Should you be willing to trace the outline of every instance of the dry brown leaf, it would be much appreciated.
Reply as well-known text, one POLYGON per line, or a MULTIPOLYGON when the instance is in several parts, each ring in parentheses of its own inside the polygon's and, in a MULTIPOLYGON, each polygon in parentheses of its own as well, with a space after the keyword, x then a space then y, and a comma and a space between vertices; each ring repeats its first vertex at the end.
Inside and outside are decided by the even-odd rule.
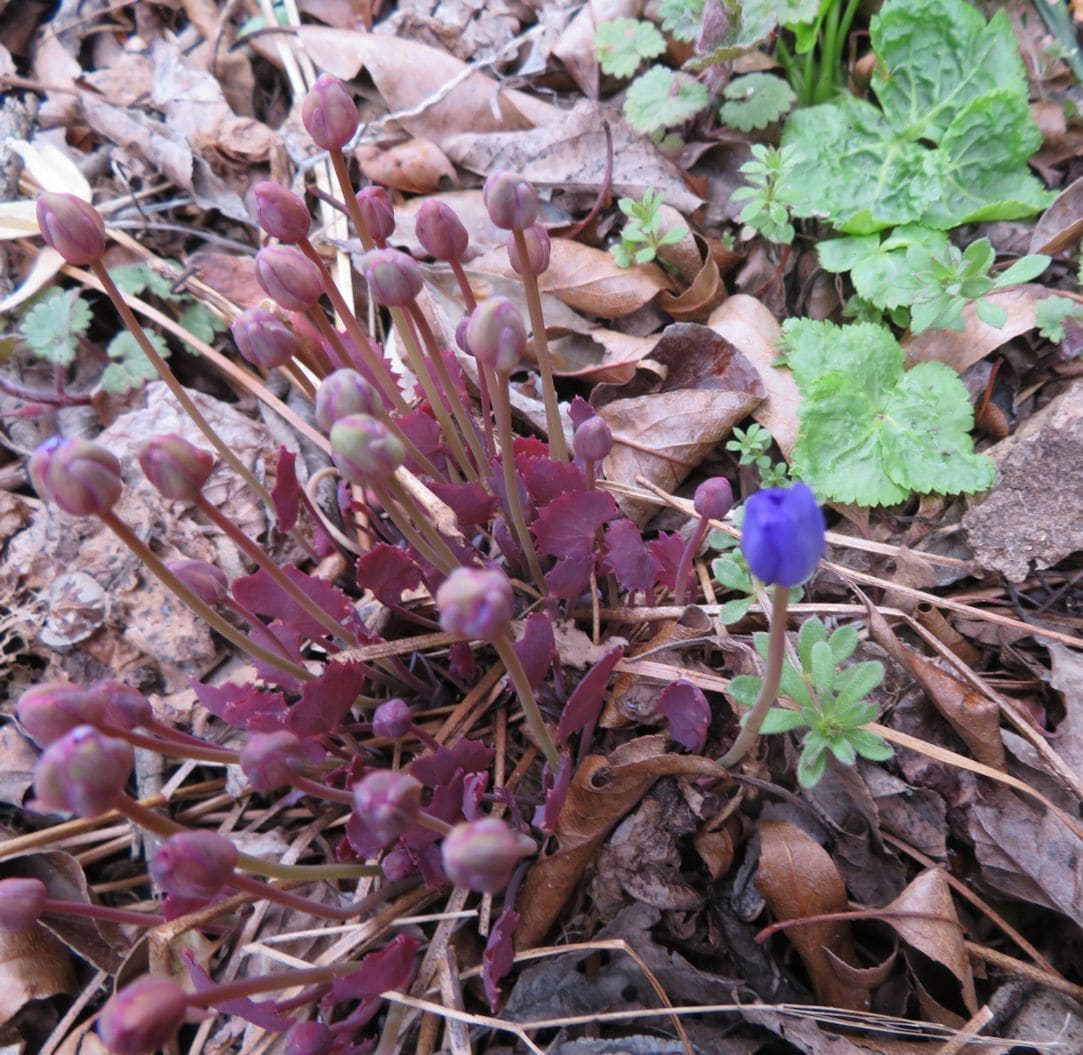
POLYGON ((1075 243, 1083 234, 1083 176, 1062 190, 1052 204, 1038 220, 1031 237, 1029 252, 1036 253, 1055 254, 1075 243))
POLYGON ((446 180, 453 184, 458 181, 454 167, 440 148, 429 139, 415 138, 386 149, 370 143, 360 145, 354 153, 364 175, 370 180, 401 191, 416 194, 428 194, 438 189, 442 181, 446 180))
POLYGON ((561 61, 580 90, 590 99, 597 99, 599 91, 600 71, 594 39, 597 26, 602 22, 625 18, 638 18, 642 13, 644 0, 594 0, 594 2, 584 5, 568 23, 553 48, 552 54, 561 61))
POLYGON ((640 363, 650 355, 657 342, 656 337, 640 337, 604 328, 596 328, 583 333, 573 333, 562 337, 550 338, 549 345, 554 371, 557 375, 620 385, 632 380, 640 363))
POLYGON ((0 727, 0 802, 21 808, 26 794, 33 782, 32 769, 38 758, 38 752, 29 739, 25 738, 13 722, 0 727))
MULTIPOLYGON (((847 911, 849 907, 844 880, 829 854, 803 830, 790 822, 766 820, 760 823, 760 855, 756 884, 776 919, 782 921, 847 911)), ((868 992, 843 985, 825 952, 829 949, 846 964, 857 965, 858 961, 849 923, 845 921, 811 923, 790 928, 785 933, 799 953, 807 970, 818 1001, 827 1005, 856 1011, 869 1010, 868 992)))
POLYGON ((38 924, 21 931, 0 930, 0 1025, 6 1024, 30 1001, 72 992, 76 985, 72 959, 66 947, 47 930, 38 924))
POLYGON ((708 319, 712 312, 726 297, 726 289, 720 278, 718 266, 709 255, 691 285, 679 295, 675 296, 667 291, 663 291, 658 297, 658 305, 677 321, 703 322, 708 319))
POLYGON ((444 51, 402 38, 304 25, 296 36, 319 68, 349 81, 365 68, 392 113, 420 109, 418 115, 398 117, 398 122, 413 135, 429 138, 446 150, 446 140, 459 132, 477 133, 524 129, 558 118, 557 109, 527 93, 501 88, 497 81, 479 72, 469 72, 467 64, 444 51))

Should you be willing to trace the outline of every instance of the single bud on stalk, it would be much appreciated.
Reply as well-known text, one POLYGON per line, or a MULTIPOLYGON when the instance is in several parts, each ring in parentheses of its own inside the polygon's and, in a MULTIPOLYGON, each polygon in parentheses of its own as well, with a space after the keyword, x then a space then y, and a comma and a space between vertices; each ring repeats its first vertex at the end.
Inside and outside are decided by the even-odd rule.
POLYGON ((573 449, 577 457, 586 462, 601 462, 610 452, 613 445, 612 431, 606 421, 598 415, 594 415, 582 423, 576 430, 573 436, 573 449))
POLYGON ((285 365, 299 352, 300 342, 290 326, 272 313, 258 308, 248 308, 231 324, 231 333, 238 348, 245 360, 264 371, 285 365))
POLYGON ((810 578, 825 550, 825 522, 823 513, 811 489, 801 482, 789 488, 760 490, 747 499, 742 527, 741 548, 751 573, 762 582, 792 588, 810 578))
POLYGON ((83 686, 57 682, 45 682, 30 688, 21 695, 16 706, 16 714, 20 723, 38 745, 44 747, 54 742, 80 725, 95 725, 102 722, 105 708, 101 700, 83 686))
POLYGON ((455 335, 456 344, 462 352, 469 354, 473 354, 469 351, 468 338, 469 316, 461 318, 456 326, 455 335))
POLYGON ((383 243, 393 234, 395 227, 394 207, 386 191, 382 187, 371 185, 357 192, 355 197, 362 216, 373 239, 378 243, 383 243))
POLYGON ((290 785, 298 771, 298 765, 303 756, 303 749, 300 739, 288 730, 283 729, 267 733, 256 733, 251 735, 240 753, 239 764, 253 790, 260 793, 268 793, 290 785))
POLYGON ((373 300, 380 305, 391 307, 404 307, 411 303, 421 291, 423 284, 423 276, 417 263, 409 255, 393 249, 374 249, 363 255, 360 261, 360 268, 366 280, 373 300))
POLYGON ((48 895, 46 886, 41 880, 34 878, 14 877, 0 880, 0 931, 16 932, 27 929, 39 919, 44 911, 48 895))
POLYGON ((302 122, 311 139, 321 150, 339 150, 351 141, 358 127, 358 117, 356 105, 339 79, 324 73, 316 81, 305 97, 302 107, 302 122))
POLYGON ((131 730, 141 726, 148 726, 154 719, 152 707, 145 694, 118 679, 103 679, 93 684, 88 691, 103 706, 103 720, 110 725, 122 730, 131 730))
POLYGON ((290 1029, 286 1037, 286 1055, 328 1055, 332 1048, 335 1036, 326 1025, 313 1021, 305 1021, 297 1024, 290 1029))
POLYGON ((486 365, 500 373, 509 373, 516 369, 526 351, 527 341, 526 329, 521 313, 508 298, 494 296, 479 304, 470 317, 466 332, 466 340, 469 352, 486 365))
POLYGON ((273 181, 261 181, 252 189, 259 223, 266 233, 286 244, 296 244, 307 237, 310 225, 310 216, 304 200, 285 187, 273 181))
POLYGON ((352 483, 379 485, 390 482, 404 459, 404 449, 401 441, 378 420, 366 414, 352 414, 339 419, 331 429, 330 438, 333 460, 343 475, 352 483))
POLYGON ((97 515, 110 511, 119 499, 122 489, 120 466, 118 459, 103 447, 90 441, 52 437, 39 446, 30 459, 29 474, 38 494, 68 513, 76 516, 97 515))
POLYGON ((170 895, 203 901, 213 898, 224 888, 232 875, 239 856, 238 850, 231 841, 216 833, 208 831, 191 831, 172 835, 162 843, 150 864, 149 872, 157 886, 170 895))
POLYGON ((718 520, 724 518, 733 505, 733 495, 732 488, 728 480, 723 477, 713 477, 702 482, 694 491, 693 503, 695 511, 702 518, 718 520))
POLYGON ((538 203, 536 191, 531 184, 509 171, 500 170, 493 173, 486 179, 483 189, 483 199, 492 221, 498 228, 515 231, 530 227, 536 220, 538 203))
POLYGON ((184 1020, 188 999, 184 991, 176 982, 165 976, 148 974, 139 978, 109 1000, 102 1011, 97 1024, 97 1031, 107 1050, 114 1055, 150 1055, 167 1044, 184 1020))
POLYGON ((166 567, 200 600, 212 607, 222 602, 228 596, 228 579, 221 569, 208 562, 199 560, 175 560, 166 562, 166 567))
POLYGON ((375 711, 373 717, 373 733, 376 737, 397 740, 406 735, 412 724, 412 714, 408 705, 400 698, 393 698, 380 705, 375 711))
POLYGON ((522 859, 535 853, 538 847, 528 836, 514 831, 502 820, 495 818, 485 818, 477 821, 460 823, 445 837, 442 846, 442 859, 445 871, 452 883, 483 893, 496 894, 506 887, 516 866, 522 859))
POLYGON ((104 224, 100 215, 91 204, 71 194, 48 192, 38 196, 36 208, 37 222, 45 243, 55 250, 71 265, 84 266, 100 260, 105 252, 106 241, 104 224))
POLYGON ((40 807, 47 811, 72 813, 80 817, 95 817, 111 809, 122 795, 134 763, 134 751, 127 742, 105 736, 92 726, 84 725, 75 728, 48 746, 35 764, 33 772, 35 794, 40 807))
POLYGON ((330 431, 336 422, 342 418, 353 414, 363 414, 377 418, 383 406, 379 393, 358 371, 342 367, 323 379, 316 393, 315 416, 317 423, 326 431, 330 431))
POLYGON ((215 458, 210 452, 196 447, 177 434, 164 434, 148 441, 140 451, 138 458, 141 467, 148 480, 166 498, 173 501, 195 502, 199 497, 203 487, 214 468, 215 458))
POLYGON ((469 234, 459 218, 451 208, 442 202, 430 198, 425 200, 418 210, 415 222, 415 233, 418 240, 426 251, 437 260, 447 261, 463 259, 469 244, 469 234))
POLYGON ((421 810, 422 785, 418 780, 401 771, 377 770, 366 775, 352 789, 354 808, 368 830, 386 845, 391 843, 416 822, 421 810))
POLYGON ((507 633, 514 612, 514 597, 511 585, 506 574, 500 570, 459 567, 455 569, 437 590, 436 603, 439 611, 441 628, 447 633, 489 641, 507 633))
POLYGON ((535 223, 525 229, 523 235, 527 248, 528 268, 524 268, 519 252, 517 241, 513 232, 508 238, 507 248, 512 269, 521 276, 528 271, 536 277, 545 272, 549 266, 551 250, 551 240, 547 230, 540 224, 535 223))
POLYGON ((255 258, 255 276, 262 290, 282 308, 288 311, 304 312, 317 305, 323 290, 323 279, 319 268, 298 250, 289 246, 276 245, 261 249, 255 258))

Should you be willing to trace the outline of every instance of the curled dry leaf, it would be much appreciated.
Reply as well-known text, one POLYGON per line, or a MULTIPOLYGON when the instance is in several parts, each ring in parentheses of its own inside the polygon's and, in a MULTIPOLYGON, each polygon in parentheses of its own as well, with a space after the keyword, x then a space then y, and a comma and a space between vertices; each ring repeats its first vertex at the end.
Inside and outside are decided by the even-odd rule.
POLYGON ((361 144, 354 153, 364 175, 373 181, 401 191, 417 194, 428 194, 438 189, 443 179, 453 184, 458 181, 454 167, 437 145, 428 139, 414 138, 386 149, 370 143, 361 144))
MULTIPOLYGON (((847 911, 849 907, 844 880, 829 854, 803 830, 790 822, 767 820, 760 824, 760 856, 756 885, 776 919, 781 921, 847 911)), ((845 963, 856 966, 858 961, 849 923, 844 921, 810 923, 790 928, 784 932, 799 953, 805 965, 818 1001, 830 1006, 857 1011, 869 1010, 868 993, 842 983, 826 950, 845 963)))
POLYGON ((1055 254, 1077 241, 1083 234, 1083 176, 1064 188, 1051 205, 1039 219, 1032 234, 1029 252, 1034 253, 1055 254))
POLYGON ((66 947, 44 927, 37 925, 21 931, 0 930, 0 1026, 5 1025, 30 1002, 74 991, 76 983, 73 961, 66 947))
POLYGON ((726 290, 720 276, 718 266, 712 257, 708 256, 688 288, 677 296, 663 290, 658 299, 658 305, 677 321, 703 322, 708 319, 712 312, 726 298, 726 290))
POLYGON ((605 328, 597 328, 585 332, 568 334, 562 337, 550 338, 548 345, 556 375, 612 384, 625 384, 634 377, 639 364, 650 355, 657 342, 656 337, 640 337, 605 328))

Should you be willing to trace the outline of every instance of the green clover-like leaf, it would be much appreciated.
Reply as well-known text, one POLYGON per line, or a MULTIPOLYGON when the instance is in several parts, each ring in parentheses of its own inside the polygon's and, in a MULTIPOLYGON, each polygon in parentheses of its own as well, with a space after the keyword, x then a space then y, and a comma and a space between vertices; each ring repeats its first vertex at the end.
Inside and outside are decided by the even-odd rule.
POLYGON ((62 367, 70 365, 75 357, 79 337, 86 333, 92 320, 91 310, 77 288, 65 289, 53 288, 38 300, 22 318, 20 328, 24 340, 38 358, 62 367))
POLYGON ((629 87, 624 104, 625 117, 635 130, 648 134, 682 124, 693 118, 708 105, 709 95, 706 88, 687 74, 677 72, 655 64, 629 87))
POLYGON ((720 119, 727 125, 741 131, 761 129, 778 120, 790 110, 796 100, 796 94, 787 82, 781 78, 767 73, 752 73, 732 79, 723 92, 725 100, 719 111, 720 119))
POLYGON ((603 72, 612 76, 623 78, 631 77, 644 59, 657 57, 665 51, 665 39, 652 23, 630 18, 621 18, 603 22, 596 29, 594 39, 596 53, 603 72))

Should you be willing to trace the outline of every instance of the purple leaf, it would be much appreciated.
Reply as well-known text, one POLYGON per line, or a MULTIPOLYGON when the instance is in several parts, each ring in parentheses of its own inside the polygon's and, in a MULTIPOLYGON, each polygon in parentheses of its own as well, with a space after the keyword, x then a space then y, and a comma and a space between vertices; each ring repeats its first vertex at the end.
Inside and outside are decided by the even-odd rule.
POLYGON ((566 749, 561 754, 560 766, 555 775, 547 765, 543 772, 543 790, 545 794, 544 803, 536 809, 533 820, 536 827, 550 834, 554 832, 570 786, 573 770, 572 757, 566 749))
POLYGON ((513 441, 513 457, 517 464, 521 457, 532 458, 549 458, 550 452, 548 444, 536 437, 530 436, 516 436, 513 441))
POLYGON ((228 682, 220 686, 213 686, 193 681, 192 686, 201 704, 228 724, 255 732, 268 732, 283 728, 288 710, 282 693, 260 691, 252 682, 241 685, 228 682))
POLYGON ((581 492, 587 489, 587 482, 581 468, 577 465, 570 462, 557 462, 548 457, 540 458, 531 458, 519 457, 516 461, 516 468, 536 506, 540 508, 566 493, 581 492))
MULTIPOLYGON (((295 1024, 295 1019, 283 1015, 276 1010, 274 1001, 257 1002, 248 997, 241 997, 229 1000, 210 1000, 210 1006, 223 1013, 233 1015, 270 1032, 284 1032, 295 1024)), ((192 984, 197 993, 213 992, 218 986, 196 962, 192 950, 185 950, 182 956, 192 984)))
POLYGON ((296 523, 301 499, 301 488, 295 472, 296 452, 290 451, 280 445, 276 470, 274 487, 271 494, 275 509, 278 531, 289 532, 296 523))
MULTIPOLYGON (((446 457, 444 453, 442 433, 439 425, 431 415, 421 410, 416 410, 409 414, 394 418, 401 430, 420 452, 426 456, 439 471, 446 466, 446 457)), ((406 466, 415 472, 420 469, 408 457, 406 466)))
POLYGON ((449 649, 449 669, 456 678, 467 684, 472 684, 477 676, 477 669, 472 649, 469 642, 461 641, 451 645, 449 649))
POLYGON ((464 789, 462 803, 462 813, 466 820, 471 821, 479 819, 480 815, 480 806, 488 786, 489 773, 476 773, 467 775, 464 779, 464 789))
POLYGON ((614 646, 590 670, 580 681, 567 701, 558 726, 557 737, 559 743, 565 742, 572 734, 580 732, 595 722, 601 710, 610 673, 623 654, 622 646, 614 646))
MULTIPOLYGON (((326 629, 305 612, 265 571, 259 570, 255 574, 235 579, 232 584, 233 596, 243 605, 261 615, 281 620, 308 637, 318 639, 327 635, 326 629)), ((345 627, 356 631, 360 626, 356 612, 348 597, 340 590, 329 583, 306 574, 291 564, 281 569, 311 600, 345 627)))
POLYGON ((522 566, 524 562, 523 552, 514 534, 510 529, 504 516, 499 516, 494 520, 492 529, 493 537, 502 552, 510 564, 522 566))
POLYGON ((486 997, 492 1011, 496 1014, 502 1001, 501 981, 508 975, 514 964, 514 935, 520 916, 509 906, 501 914, 491 929, 483 956, 483 980, 486 997))
POLYGON ((609 520, 617 515, 614 499, 606 492, 598 491, 565 494, 546 505, 539 514, 532 528, 540 553, 559 558, 584 558, 593 555, 598 530, 609 520))
POLYGON ((670 590, 676 590, 676 576, 685 544, 678 533, 660 533, 659 537, 648 544, 648 548, 659 565, 659 571, 657 575, 657 581, 670 590))
POLYGON ((329 662, 320 678, 305 683, 300 700, 291 707, 287 720, 288 728, 300 737, 317 736, 334 731, 342 721, 363 689, 366 677, 364 664, 356 661, 329 662))
POLYGON ((666 687, 661 694, 658 701, 659 708, 669 723, 671 737, 692 753, 699 753, 705 744, 711 717, 710 705, 702 691, 692 683, 684 679, 678 679, 666 687))
POLYGON ((581 424, 595 415, 594 408, 585 400, 580 396, 576 395, 569 406, 569 415, 574 429, 578 429, 581 424))
MULTIPOLYGON (((360 355, 355 341, 347 332, 338 330, 338 336, 347 351, 351 367, 359 372, 377 391, 382 393, 380 386, 360 355)), ((401 388, 399 375, 395 373, 393 365, 383 353, 383 346, 376 342, 370 342, 377 357, 382 361, 384 366, 395 382, 397 388, 401 388)), ((336 361, 336 356, 331 353, 326 343, 321 341, 324 354, 331 362, 336 361)), ((388 400, 384 397, 385 405, 388 400)))
POLYGON ((407 934, 400 934, 381 950, 367 955, 361 960, 356 971, 335 980, 332 984, 329 1000, 334 1003, 350 1000, 359 1000, 378 996, 388 990, 404 989, 412 981, 419 942, 407 934))
POLYGON ((403 592, 415 588, 421 584, 421 571, 403 549, 380 542, 370 552, 359 558, 356 564, 356 574, 358 585, 365 589, 370 589, 381 603, 387 605, 401 605, 403 592))
POLYGON ((495 754, 494 750, 480 741, 462 738, 450 746, 443 746, 438 750, 419 757, 411 763, 410 774, 426 786, 432 788, 448 784, 459 770, 465 773, 483 772, 488 769, 495 754))
MULTIPOLYGON (((255 619, 250 624, 248 636, 274 654, 283 656, 302 666, 304 665, 300 649, 302 635, 292 628, 277 621, 267 626, 255 619)), ((288 691, 298 691, 301 683, 295 678, 285 673, 278 667, 253 657, 251 661, 259 675, 266 681, 275 683, 281 688, 288 691)))
POLYGON ((544 575, 546 584, 553 597, 563 600, 574 600, 586 591, 590 582, 590 575, 594 565, 594 554, 583 557, 562 559, 544 575))
POLYGON ((647 593, 655 582, 661 566, 644 543, 639 528, 632 520, 625 518, 608 523, 605 530, 606 553, 603 559, 603 567, 615 575, 622 590, 647 593))
POLYGON ((552 624, 548 616, 543 613, 534 613, 526 619, 523 636, 513 644, 514 649, 522 665, 532 688, 537 689, 545 678, 557 653, 552 624))
POLYGON ((428 482, 429 488, 454 511, 459 527, 463 528, 488 523, 496 512, 497 499, 485 491, 479 483, 455 484, 439 482, 428 482))

